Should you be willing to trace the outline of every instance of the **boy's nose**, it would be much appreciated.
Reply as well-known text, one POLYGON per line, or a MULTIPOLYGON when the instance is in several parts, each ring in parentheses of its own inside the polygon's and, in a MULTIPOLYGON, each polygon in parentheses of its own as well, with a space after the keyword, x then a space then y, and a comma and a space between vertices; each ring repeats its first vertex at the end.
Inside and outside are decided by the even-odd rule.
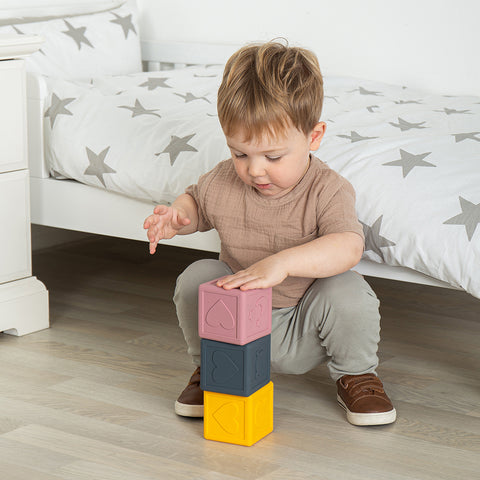
POLYGON ((266 172, 263 162, 259 160, 251 160, 248 167, 248 172, 250 176, 255 177, 260 177, 265 176, 266 172))

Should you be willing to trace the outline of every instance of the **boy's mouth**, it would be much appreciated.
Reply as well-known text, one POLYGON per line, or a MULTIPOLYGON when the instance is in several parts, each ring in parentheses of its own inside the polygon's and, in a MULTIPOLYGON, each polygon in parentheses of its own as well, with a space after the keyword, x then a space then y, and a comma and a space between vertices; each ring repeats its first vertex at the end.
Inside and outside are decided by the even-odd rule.
POLYGON ((255 187, 261 189, 266 189, 270 187, 272 185, 269 183, 265 184, 261 184, 255 183, 255 187))

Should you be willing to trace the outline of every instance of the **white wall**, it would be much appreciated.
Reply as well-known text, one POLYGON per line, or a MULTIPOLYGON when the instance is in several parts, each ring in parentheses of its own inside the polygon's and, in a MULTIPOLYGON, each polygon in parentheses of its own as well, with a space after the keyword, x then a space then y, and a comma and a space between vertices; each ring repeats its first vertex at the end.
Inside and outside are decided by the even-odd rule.
POLYGON ((281 36, 287 38, 291 44, 304 46, 312 49, 318 55, 324 75, 340 74, 368 78, 411 86, 423 87, 441 93, 463 93, 480 94, 480 2, 476 0, 360 0, 214 0, 137 0, 141 13, 142 38, 159 40, 234 43, 242 44, 250 41, 267 40, 281 36))

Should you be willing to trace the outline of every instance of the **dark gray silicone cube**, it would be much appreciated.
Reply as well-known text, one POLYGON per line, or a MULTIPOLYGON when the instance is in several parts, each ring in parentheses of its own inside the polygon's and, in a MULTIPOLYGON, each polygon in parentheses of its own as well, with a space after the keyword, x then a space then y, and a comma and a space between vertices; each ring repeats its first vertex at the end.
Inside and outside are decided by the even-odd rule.
POLYGON ((206 339, 201 339, 201 386, 202 390, 241 396, 249 396, 267 384, 270 380, 270 352, 271 336, 267 335, 244 345, 237 345, 206 339))

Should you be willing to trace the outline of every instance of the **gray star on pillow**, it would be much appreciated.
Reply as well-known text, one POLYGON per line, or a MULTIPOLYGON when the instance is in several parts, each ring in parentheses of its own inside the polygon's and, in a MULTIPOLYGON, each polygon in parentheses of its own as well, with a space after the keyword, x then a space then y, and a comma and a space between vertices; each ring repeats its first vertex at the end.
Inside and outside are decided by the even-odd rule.
POLYGON ((374 109, 376 109, 381 108, 377 105, 372 105, 367 107, 366 106, 367 110, 371 113, 374 113, 374 109))
POLYGON ((399 117, 398 118, 398 123, 389 122, 392 126, 400 128, 401 131, 406 131, 412 129, 419 129, 428 128, 422 125, 427 122, 425 122, 425 121, 417 123, 411 123, 406 121, 399 117))
POLYGON ((110 21, 111 23, 115 23, 121 26, 123 30, 125 37, 126 40, 130 31, 131 31, 135 34, 138 34, 137 33, 133 24, 132 19, 132 14, 123 17, 115 13, 111 12, 116 18, 117 19, 111 20, 110 21))
POLYGON ((74 28, 68 21, 64 20, 64 21, 67 26, 69 30, 61 32, 71 37, 75 41, 80 51, 82 44, 83 43, 93 48, 93 46, 90 42, 85 36, 86 27, 82 27, 74 28))
POLYGON ((433 152, 428 152, 416 155, 415 155, 404 150, 400 149, 401 159, 394 161, 385 163, 382 165, 389 166, 401 166, 404 179, 414 167, 436 167, 436 165, 430 163, 422 160, 433 152))
POLYGON ((92 175, 96 176, 106 189, 105 181, 102 175, 112 173, 116 173, 116 171, 110 167, 105 163, 105 158, 108 152, 110 147, 106 148, 98 154, 96 154, 91 150, 87 146, 86 149, 89 162, 90 163, 84 173, 86 175, 92 175))
POLYGON ((153 90, 160 87, 163 88, 173 88, 165 83, 170 78, 166 78, 162 77, 163 78, 149 77, 147 81, 139 85, 139 86, 148 88, 148 90, 153 90))
POLYGON ((46 111, 44 115, 45 118, 50 118, 50 122, 52 129, 55 122, 57 116, 62 114, 67 115, 73 115, 73 113, 64 107, 76 99, 74 98, 67 98, 61 99, 54 93, 52 93, 52 99, 50 107, 46 111))
POLYGON ((209 103, 212 103, 205 97, 197 97, 190 92, 188 92, 184 95, 177 93, 173 93, 176 95, 184 99, 186 104, 192 101, 199 100, 199 99, 204 100, 209 103))
POLYGON ((390 247, 397 245, 395 243, 380 235, 381 224, 383 219, 383 215, 382 215, 376 219, 374 223, 370 226, 360 221, 363 227, 365 238, 365 251, 371 250, 384 259, 382 250, 380 249, 390 247))
POLYGON ((117 108, 122 108, 130 110, 132 113, 132 118, 142 115, 153 115, 158 117, 161 118, 160 114, 154 113, 158 110, 157 109, 153 109, 149 110, 144 108, 141 104, 138 99, 137 100, 136 98, 134 107, 126 106, 120 106, 117 108))
POLYGON ((178 156, 182 152, 197 152, 198 150, 192 146, 188 144, 195 134, 191 134, 184 137, 180 137, 173 135, 172 136, 169 144, 162 152, 154 154, 157 156, 167 152, 170 156, 170 162, 171 166, 173 166, 178 156))
POLYGON ((480 204, 475 204, 459 196, 460 205, 463 212, 443 222, 444 224, 457 225, 464 225, 466 230, 467 236, 470 242, 475 232, 476 228, 480 222, 480 204))
POLYGON ((480 134, 480 132, 472 132, 468 133, 464 133, 452 134, 455 138, 455 142, 458 143, 467 139, 475 140, 476 141, 480 142, 480 138, 476 136, 480 134))
POLYGON ((337 137, 339 137, 349 139, 351 140, 351 143, 355 143, 356 142, 371 139, 375 139, 380 137, 368 137, 359 135, 356 131, 351 131, 350 135, 337 135, 337 137))

